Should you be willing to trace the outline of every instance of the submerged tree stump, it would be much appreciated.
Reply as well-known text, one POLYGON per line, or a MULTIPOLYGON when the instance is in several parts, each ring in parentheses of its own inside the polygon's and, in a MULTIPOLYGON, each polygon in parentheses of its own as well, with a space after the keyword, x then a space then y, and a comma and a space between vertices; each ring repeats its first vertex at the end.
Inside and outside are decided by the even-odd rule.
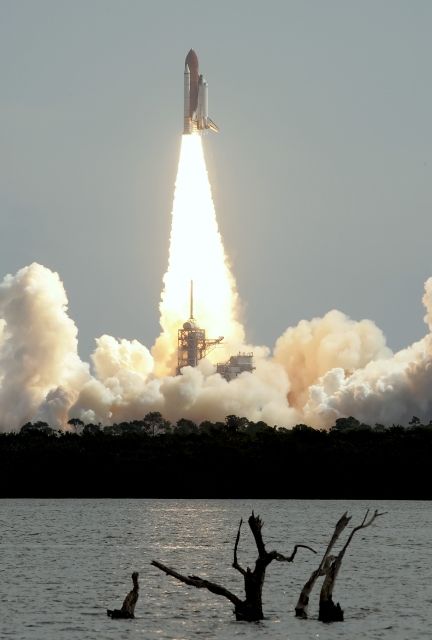
POLYGON ((368 519, 369 511, 368 509, 361 524, 352 530, 345 545, 336 557, 329 554, 336 543, 339 537, 351 519, 345 512, 336 524, 334 532, 318 567, 311 575, 309 579, 305 584, 302 590, 295 609, 296 616, 305 619, 308 617, 308 610, 309 598, 313 588, 317 580, 320 576, 325 576, 320 594, 319 611, 319 620, 323 622, 335 622, 344 620, 344 613, 339 603, 334 603, 333 598, 333 591, 336 579, 340 569, 344 555, 356 532, 371 525, 376 518, 384 514, 377 511, 368 519))
POLYGON ((135 617, 134 614, 136 604, 138 599, 139 593, 138 572, 132 573, 133 588, 126 596, 123 603, 121 609, 107 610, 107 616, 116 619, 131 619, 135 617))
POLYGON ((333 589, 346 551, 356 533, 360 530, 370 526, 377 517, 384 515, 384 513, 379 513, 376 509, 368 520, 369 510, 367 510, 362 522, 352 530, 344 546, 340 552, 329 564, 321 590, 320 594, 319 613, 319 620, 323 622, 330 622, 343 621, 344 615, 339 603, 335 604, 333 600, 333 589))
POLYGON ((308 617, 308 612, 309 598, 312 591, 318 578, 325 575, 332 559, 333 559, 330 553, 337 541, 340 535, 350 521, 350 517, 347 516, 347 512, 345 512, 336 524, 334 532, 318 567, 311 575, 309 579, 305 584, 300 594, 299 599, 295 608, 296 617, 307 619, 308 617))
POLYGON ((238 561, 237 554, 242 524, 242 519, 239 525, 234 548, 233 568, 240 572, 244 579, 245 596, 243 600, 225 588, 217 584, 196 576, 185 576, 157 561, 153 560, 151 564, 167 574, 186 584, 199 588, 205 588, 214 594, 223 596, 232 602, 234 606, 234 612, 237 620, 252 621, 262 620, 264 617, 262 605, 262 590, 264 583, 267 566, 274 560, 284 562, 293 562, 298 548, 306 548, 315 553, 313 549, 305 545, 295 545, 293 552, 290 556, 285 556, 275 551, 267 552, 262 536, 263 521, 253 512, 247 521, 254 538, 258 553, 258 557, 253 570, 241 567, 238 561))

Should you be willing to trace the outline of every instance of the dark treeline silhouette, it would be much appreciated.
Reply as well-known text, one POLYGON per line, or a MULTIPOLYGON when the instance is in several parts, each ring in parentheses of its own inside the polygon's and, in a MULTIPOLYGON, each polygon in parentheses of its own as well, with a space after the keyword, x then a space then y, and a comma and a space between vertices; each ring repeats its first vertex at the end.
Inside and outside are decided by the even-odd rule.
POLYGON ((222 498, 226 497, 281 498, 359 498, 432 499, 429 467, 432 456, 432 424, 424 425, 414 416, 407 428, 401 426, 365 425, 351 417, 338 419, 332 430, 321 430, 302 425, 289 429, 271 427, 263 422, 252 422, 242 417, 228 416, 224 422, 203 422, 199 426, 184 418, 173 425, 156 412, 151 412, 142 419, 104 427, 72 419, 66 432, 55 431, 43 422, 25 424, 18 433, 0 433, 0 497, 151 497, 222 498))

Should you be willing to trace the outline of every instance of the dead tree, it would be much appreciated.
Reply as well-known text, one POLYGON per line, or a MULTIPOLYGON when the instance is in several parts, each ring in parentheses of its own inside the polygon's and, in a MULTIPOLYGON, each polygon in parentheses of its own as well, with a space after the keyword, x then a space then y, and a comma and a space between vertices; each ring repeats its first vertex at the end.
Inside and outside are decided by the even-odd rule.
POLYGON ((347 525, 351 518, 347 516, 347 512, 346 511, 336 524, 334 532, 318 567, 311 575, 309 579, 305 584, 302 590, 295 609, 296 616, 304 619, 308 619, 308 610, 309 598, 312 591, 318 578, 326 574, 328 564, 331 557, 329 554, 336 543, 340 535, 347 525))
POLYGON ((334 532, 318 567, 311 575, 309 579, 305 584, 302 590, 295 609, 296 616, 306 619, 308 616, 308 610, 309 598, 313 588, 317 580, 320 576, 325 576, 320 595, 319 616, 319 620, 324 622, 343 621, 343 612, 339 603, 335 604, 332 597, 334 585, 345 553, 356 532, 361 529, 371 525, 375 518, 384 514, 377 511, 368 519, 369 510, 368 510, 361 524, 353 529, 346 543, 338 555, 334 556, 330 554, 339 537, 350 521, 351 517, 344 513, 337 523, 334 532))
POLYGON ((342 561, 347 549, 351 542, 356 532, 370 526, 377 517, 384 515, 384 513, 379 513, 376 509, 368 520, 369 510, 367 510, 365 515, 361 524, 354 528, 351 532, 344 546, 337 556, 331 559, 327 568, 325 578, 320 592, 319 613, 319 621, 326 622, 343 621, 344 615, 339 603, 335 604, 333 600, 333 591, 337 576, 341 567, 342 561))
POLYGON ((234 612, 237 620, 254 621, 262 620, 264 617, 262 607, 262 589, 264 584, 266 567, 274 560, 282 562, 293 562, 298 548, 305 548, 315 553, 313 549, 305 545, 295 545, 293 552, 290 556, 285 556, 275 551, 267 552, 262 536, 263 521, 253 513, 247 521, 253 535, 258 552, 258 556, 253 571, 249 567, 245 569, 239 565, 237 554, 242 524, 241 519, 239 526, 234 547, 234 557, 232 567, 242 574, 244 581, 245 596, 243 600, 223 587, 217 584, 196 576, 185 576, 158 562, 153 560, 152 565, 184 583, 197 588, 205 588, 214 594, 224 596, 234 605, 234 612))
POLYGON ((132 573, 133 588, 126 596, 123 603, 121 609, 107 610, 107 615, 114 619, 129 619, 134 618, 134 613, 139 594, 139 587, 138 578, 139 574, 136 572, 132 573))

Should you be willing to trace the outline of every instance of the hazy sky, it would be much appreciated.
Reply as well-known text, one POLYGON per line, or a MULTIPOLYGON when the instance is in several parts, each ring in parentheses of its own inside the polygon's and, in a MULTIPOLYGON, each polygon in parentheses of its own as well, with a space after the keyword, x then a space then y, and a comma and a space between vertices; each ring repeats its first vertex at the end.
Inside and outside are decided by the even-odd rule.
POLYGON ((371 318, 384 330, 393 349, 404 345, 425 334, 421 301, 424 280, 431 275, 432 150, 431 117, 432 2, 428 1, 225 1, 29 0, 0 0, 0 276, 37 261, 59 272, 70 299, 70 313, 79 327, 80 353, 87 358, 95 338, 103 333, 141 340, 150 347, 158 333, 158 302, 167 259, 171 207, 182 125, 184 56, 193 46, 209 83, 209 114, 220 127, 220 134, 206 136, 205 147, 219 223, 244 304, 248 339, 271 346, 286 327, 336 307, 356 319, 371 318))

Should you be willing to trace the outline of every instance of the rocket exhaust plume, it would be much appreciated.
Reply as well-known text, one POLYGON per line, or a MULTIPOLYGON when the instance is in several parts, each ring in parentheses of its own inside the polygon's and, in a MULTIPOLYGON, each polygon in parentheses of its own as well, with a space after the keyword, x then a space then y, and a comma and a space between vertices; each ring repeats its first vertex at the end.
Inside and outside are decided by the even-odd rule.
POLYGON ((176 365, 177 331, 189 314, 189 300, 188 296, 191 279, 194 284, 195 316, 200 325, 205 327, 209 335, 224 335, 224 345, 217 353, 217 358, 223 358, 241 345, 244 340, 244 330, 237 317, 238 298, 234 278, 229 268, 217 222, 205 161, 201 136, 196 134, 182 136, 180 156, 176 181, 172 216, 168 268, 163 280, 163 288, 160 305, 160 320, 162 332, 153 349, 156 374, 161 375, 173 373, 176 365))

